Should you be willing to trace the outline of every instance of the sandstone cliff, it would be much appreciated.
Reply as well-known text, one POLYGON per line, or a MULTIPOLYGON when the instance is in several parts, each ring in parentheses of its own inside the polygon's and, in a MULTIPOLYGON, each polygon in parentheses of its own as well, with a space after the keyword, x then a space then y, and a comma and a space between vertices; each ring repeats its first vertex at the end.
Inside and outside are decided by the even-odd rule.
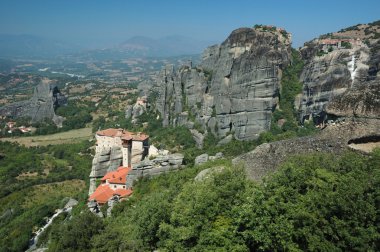
POLYGON ((222 44, 209 47, 203 52, 201 65, 195 67, 190 64, 176 69, 172 66, 166 66, 159 74, 152 84, 153 88, 152 92, 157 97, 155 107, 162 117, 164 126, 173 125, 186 125, 190 127, 195 126, 198 131, 210 131, 222 139, 233 134, 236 139, 245 140, 257 138, 260 133, 270 128, 271 114, 277 104, 282 70, 290 63, 290 34, 275 28, 268 30, 260 28, 241 28, 234 31, 222 44))
POLYGON ((42 121, 46 119, 53 120, 57 124, 62 123, 62 119, 57 116, 54 111, 59 106, 65 105, 68 102, 65 96, 61 94, 56 84, 47 79, 43 79, 34 89, 34 92, 32 98, 26 101, 17 102, 4 107, 0 108, 0 115, 9 117, 14 118, 26 117, 31 119, 31 122, 38 122, 42 121))
POLYGON ((303 121, 312 117, 316 123, 320 123, 330 117, 353 117, 380 118, 380 76, 379 72, 380 56, 380 40, 377 35, 380 31, 380 25, 375 23, 367 25, 360 25, 353 28, 326 35, 305 44, 301 51, 303 58, 306 62, 301 78, 303 85, 303 91, 301 101, 298 105, 300 110, 300 120, 303 121))
POLYGON ((252 151, 238 157, 233 160, 234 165, 242 164, 245 168, 250 179, 259 180, 278 169, 281 164, 292 155, 320 152, 340 154, 351 148, 366 154, 374 148, 380 146, 380 75, 379 71, 380 63, 380 21, 371 24, 354 26, 332 34, 323 35, 319 38, 307 43, 300 49, 305 65, 301 75, 301 81, 303 85, 303 91, 295 105, 299 109, 301 122, 311 119, 318 124, 330 119, 337 119, 336 121, 327 125, 322 131, 315 135, 262 144, 252 151))

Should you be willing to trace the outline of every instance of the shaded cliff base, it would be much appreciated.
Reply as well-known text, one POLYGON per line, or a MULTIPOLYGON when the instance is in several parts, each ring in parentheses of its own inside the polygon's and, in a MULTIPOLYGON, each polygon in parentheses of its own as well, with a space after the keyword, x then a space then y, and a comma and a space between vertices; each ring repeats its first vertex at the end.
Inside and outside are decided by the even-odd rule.
POLYGON ((339 155, 349 150, 359 151, 365 153, 380 145, 380 120, 374 119, 357 119, 336 125, 329 125, 317 135, 298 138, 262 144, 252 151, 233 159, 233 165, 243 165, 247 172, 248 177, 259 182, 264 177, 276 171, 283 162, 292 155, 305 154, 316 152, 320 152, 331 153, 339 155))

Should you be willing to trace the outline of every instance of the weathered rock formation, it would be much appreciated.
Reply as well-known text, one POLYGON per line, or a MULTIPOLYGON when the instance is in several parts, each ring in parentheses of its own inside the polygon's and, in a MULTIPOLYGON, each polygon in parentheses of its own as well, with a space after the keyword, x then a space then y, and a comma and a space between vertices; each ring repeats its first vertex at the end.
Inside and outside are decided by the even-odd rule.
POLYGON ((331 100, 326 108, 326 112, 329 114, 338 116, 343 117, 357 117, 372 118, 376 118, 380 119, 380 83, 378 79, 373 81, 369 81, 352 89, 347 92, 345 92, 331 100))
POLYGON ((233 134, 235 138, 241 140, 254 139, 263 131, 268 130, 270 126, 271 114, 277 104, 282 70, 290 63, 290 35, 275 29, 268 31, 251 28, 241 28, 232 32, 230 36, 220 45, 211 46, 204 51, 201 64, 197 67, 185 66, 175 70, 173 66, 166 66, 159 74, 153 84, 152 92, 157 98, 154 108, 161 114, 164 126, 190 125, 189 121, 194 122, 202 127, 204 131, 210 131, 221 139, 233 134))
POLYGON ((369 139, 373 138, 378 139, 380 138, 380 133, 379 120, 375 119, 359 119, 352 121, 344 122, 337 124, 328 126, 323 130, 318 135, 291 139, 269 143, 265 143, 259 146, 252 151, 233 159, 233 165, 243 165, 247 172, 249 178, 258 181, 267 175, 276 171, 283 162, 292 155, 296 155, 317 152, 340 154, 349 149, 353 149, 349 145, 352 141, 352 139, 359 139, 365 137, 369 139), (379 136, 376 138, 373 136, 379 136))
POLYGON ((62 124, 63 119, 55 114, 55 110, 58 106, 62 106, 67 104, 67 100, 65 96, 61 94, 56 84, 47 79, 43 79, 39 85, 34 88, 34 92, 32 98, 26 101, 17 102, 4 107, 0 108, 0 116, 7 116, 11 118, 19 118, 21 117, 30 118, 32 122, 39 122, 45 120, 45 119, 52 120, 58 125, 62 124))
POLYGON ((214 155, 216 156, 209 156, 209 155, 205 153, 200 155, 195 158, 195 162, 194 163, 196 166, 199 165, 206 163, 208 161, 212 161, 223 158, 223 153, 219 152, 214 155))
POLYGON ((194 179, 194 181, 199 182, 201 182, 208 179, 213 177, 215 175, 222 172, 227 168, 223 166, 215 166, 217 167, 208 168, 198 173, 194 179))
POLYGON ((128 105, 125 112, 125 118, 127 119, 131 118, 132 119, 132 123, 136 122, 137 118, 143 114, 146 111, 147 107, 146 105, 147 101, 145 96, 138 98, 137 102, 136 103, 132 105, 128 105))
POLYGON ((319 38, 307 43, 300 50, 305 65, 301 75, 301 81, 303 85, 303 92, 296 100, 296 105, 300 113, 300 121, 312 119, 318 124, 326 122, 330 123, 317 135, 262 144, 252 151, 233 159, 235 165, 241 164, 246 168, 248 176, 254 180, 258 180, 278 169, 281 164, 292 155, 320 152, 339 154, 350 149, 358 150, 365 153, 374 147, 379 146, 380 132, 380 75, 379 71, 380 61, 380 39, 373 35, 380 30, 380 26, 376 24, 370 25, 360 25, 354 29, 345 30, 319 38))
POLYGON ((131 171, 128 174, 126 184, 127 188, 132 188, 134 182, 140 178, 154 176, 169 172, 175 171, 179 169, 183 168, 183 161, 184 157, 183 154, 175 153, 176 154, 164 155, 160 155, 153 159, 152 160, 146 159, 133 167, 131 171))
MULTIPOLYGON (((380 118, 380 76, 379 72, 380 56, 380 39, 374 39, 370 31, 364 32, 364 29, 369 29, 367 25, 360 25, 354 33, 349 33, 344 31, 333 34, 334 39, 324 38, 316 39, 308 43, 301 49, 301 53, 306 63, 300 79, 303 83, 303 94, 299 105, 301 121, 307 120, 313 118, 317 124, 321 123, 329 117, 353 117, 380 118)), ((380 27, 377 26, 370 29, 379 29, 380 27)))
POLYGON ((96 188, 96 178, 100 178, 104 176, 108 172, 116 170, 120 166, 122 166, 123 160, 122 148, 116 146, 112 146, 112 147, 103 149, 96 152, 92 162, 92 166, 90 176, 90 183, 89 194, 93 193, 96 188))

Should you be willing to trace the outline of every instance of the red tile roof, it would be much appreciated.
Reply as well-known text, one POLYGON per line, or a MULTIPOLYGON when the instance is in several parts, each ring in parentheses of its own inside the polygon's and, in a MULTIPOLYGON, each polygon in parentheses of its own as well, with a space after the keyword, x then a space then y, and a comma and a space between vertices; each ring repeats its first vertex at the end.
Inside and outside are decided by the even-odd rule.
POLYGON ((122 198, 124 198, 131 195, 132 194, 132 190, 130 189, 120 189, 114 190, 110 188, 108 184, 102 184, 97 188, 93 194, 91 194, 88 200, 91 201, 91 200, 95 200, 100 204, 105 204, 111 197, 115 195, 119 195, 122 198))
POLYGON ((114 190, 112 190, 107 184, 103 184, 99 186, 98 187, 93 194, 91 194, 89 198, 89 201, 94 200, 101 204, 104 204, 113 196, 114 190))
POLYGON ((116 137, 121 137, 121 139, 128 140, 143 141, 149 138, 149 136, 143 133, 139 132, 136 133, 127 131, 122 129, 118 129, 110 128, 100 131, 99 130, 96 134, 101 136, 116 137))
POLYGON ((129 196, 132 194, 132 190, 130 189, 118 189, 114 191, 114 195, 118 195, 122 198, 129 196))
POLYGON ((102 182, 106 182, 108 180, 109 183, 114 184, 126 184, 126 179, 128 172, 132 169, 129 167, 124 167, 120 166, 116 171, 113 171, 109 172, 105 175, 101 179, 102 182))
POLYGON ((122 129, 118 129, 111 128, 103 130, 101 131, 99 131, 95 134, 103 136, 114 137, 118 135, 116 134, 120 134, 121 136, 122 129))

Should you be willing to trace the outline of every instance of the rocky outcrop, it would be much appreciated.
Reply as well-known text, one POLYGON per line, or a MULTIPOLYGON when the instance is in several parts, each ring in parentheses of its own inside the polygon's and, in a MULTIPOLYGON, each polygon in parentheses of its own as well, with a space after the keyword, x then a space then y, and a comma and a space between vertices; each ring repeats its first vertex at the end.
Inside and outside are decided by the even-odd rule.
POLYGON ((202 149, 203 148, 203 144, 205 136, 206 135, 204 135, 198 131, 194 129, 190 129, 190 131, 192 135, 198 149, 202 149))
POLYGON ((247 172, 248 177, 253 180, 259 181, 264 177, 276 171, 283 162, 290 157, 294 155, 304 154, 316 152, 322 152, 327 153, 340 154, 350 149, 349 144, 352 139, 362 138, 366 136, 380 136, 379 120, 374 119, 362 119, 358 120, 350 121, 328 126, 323 130, 318 135, 291 139, 269 143, 265 143, 259 146, 252 151, 233 159, 233 165, 243 165, 247 172))
POLYGON ((223 166, 218 166, 216 167, 208 168, 198 173, 194 179, 194 181, 199 182, 201 182, 212 177, 214 175, 222 172, 227 168, 223 166))
POLYGON ((90 176, 90 182, 89 195, 93 193, 96 189, 96 179, 104 176, 108 172, 112 171, 117 170, 118 167, 122 165, 123 157, 122 151, 120 147, 114 146, 110 148, 105 148, 101 150, 96 152, 92 162, 92 166, 90 176))
POLYGON ((137 118, 141 115, 146 111, 146 106, 144 106, 140 104, 137 103, 133 105, 128 105, 125 112, 125 118, 127 119, 131 118, 132 122, 132 123, 136 122, 137 118))
POLYGON ((341 117, 357 117, 372 118, 376 118, 380 119, 380 84, 378 80, 373 80, 362 84, 348 91, 341 94, 330 101, 326 108, 326 112, 329 114, 334 115, 341 117))
POLYGON ((47 79, 43 79, 40 84, 35 87, 33 95, 31 99, 26 101, 17 102, 4 107, 0 108, 0 116, 7 116, 11 118, 20 118, 22 117, 31 119, 31 122, 39 122, 47 119, 52 121, 54 117, 54 121, 58 125, 62 125, 62 117, 57 116, 54 111, 58 106, 62 106, 67 104, 67 100, 65 96, 61 94, 56 84, 47 79))
POLYGON ((300 114, 300 121, 311 119, 318 124, 322 123, 330 117, 353 117, 376 118, 380 118, 380 76, 379 72, 380 56, 380 39, 374 39, 369 32, 363 32, 369 25, 359 25, 354 34, 344 31, 333 34, 333 39, 329 38, 324 38, 316 39, 308 43, 301 49, 301 53, 306 64, 302 73, 301 78, 303 85, 303 92, 299 106, 300 114))
POLYGON ((253 28, 242 28, 236 30, 220 45, 216 45, 208 48, 203 52, 201 64, 196 67, 184 66, 176 69, 172 66, 166 66, 159 74, 152 84, 153 88, 151 92, 157 97, 154 107, 161 115, 164 126, 173 125, 186 125, 190 121, 200 124, 204 131, 210 131, 221 139, 233 133, 235 139, 244 140, 257 138, 260 132, 270 129, 271 114, 277 104, 282 70, 290 63, 290 35, 275 29, 270 31, 253 28))
POLYGON ((134 182, 140 178, 145 177, 156 176, 165 173, 175 171, 179 169, 183 168, 183 163, 184 155, 179 153, 164 155, 160 155, 153 159, 152 160, 146 159, 133 167, 131 171, 128 174, 126 184, 127 188, 132 188, 134 182))
POLYGON ((104 215, 101 211, 100 207, 96 201, 92 200, 92 201, 87 202, 87 206, 90 212, 91 212, 102 218, 104 217, 104 215))
POLYGON ((122 151, 120 147, 113 146, 113 147, 106 149, 106 148, 96 153, 93 159, 91 172, 90 177, 100 177, 104 176, 107 172, 116 170, 118 167, 122 165, 122 151))
POLYGON ((203 164, 207 162, 209 158, 209 155, 207 154, 202 154, 198 156, 195 159, 195 163, 193 164, 198 165, 199 165, 203 164))
POLYGON ((205 163, 209 161, 212 161, 223 158, 223 153, 219 152, 214 155, 215 156, 210 156, 207 154, 202 154, 196 157, 194 162, 195 166, 204 164, 205 163))

